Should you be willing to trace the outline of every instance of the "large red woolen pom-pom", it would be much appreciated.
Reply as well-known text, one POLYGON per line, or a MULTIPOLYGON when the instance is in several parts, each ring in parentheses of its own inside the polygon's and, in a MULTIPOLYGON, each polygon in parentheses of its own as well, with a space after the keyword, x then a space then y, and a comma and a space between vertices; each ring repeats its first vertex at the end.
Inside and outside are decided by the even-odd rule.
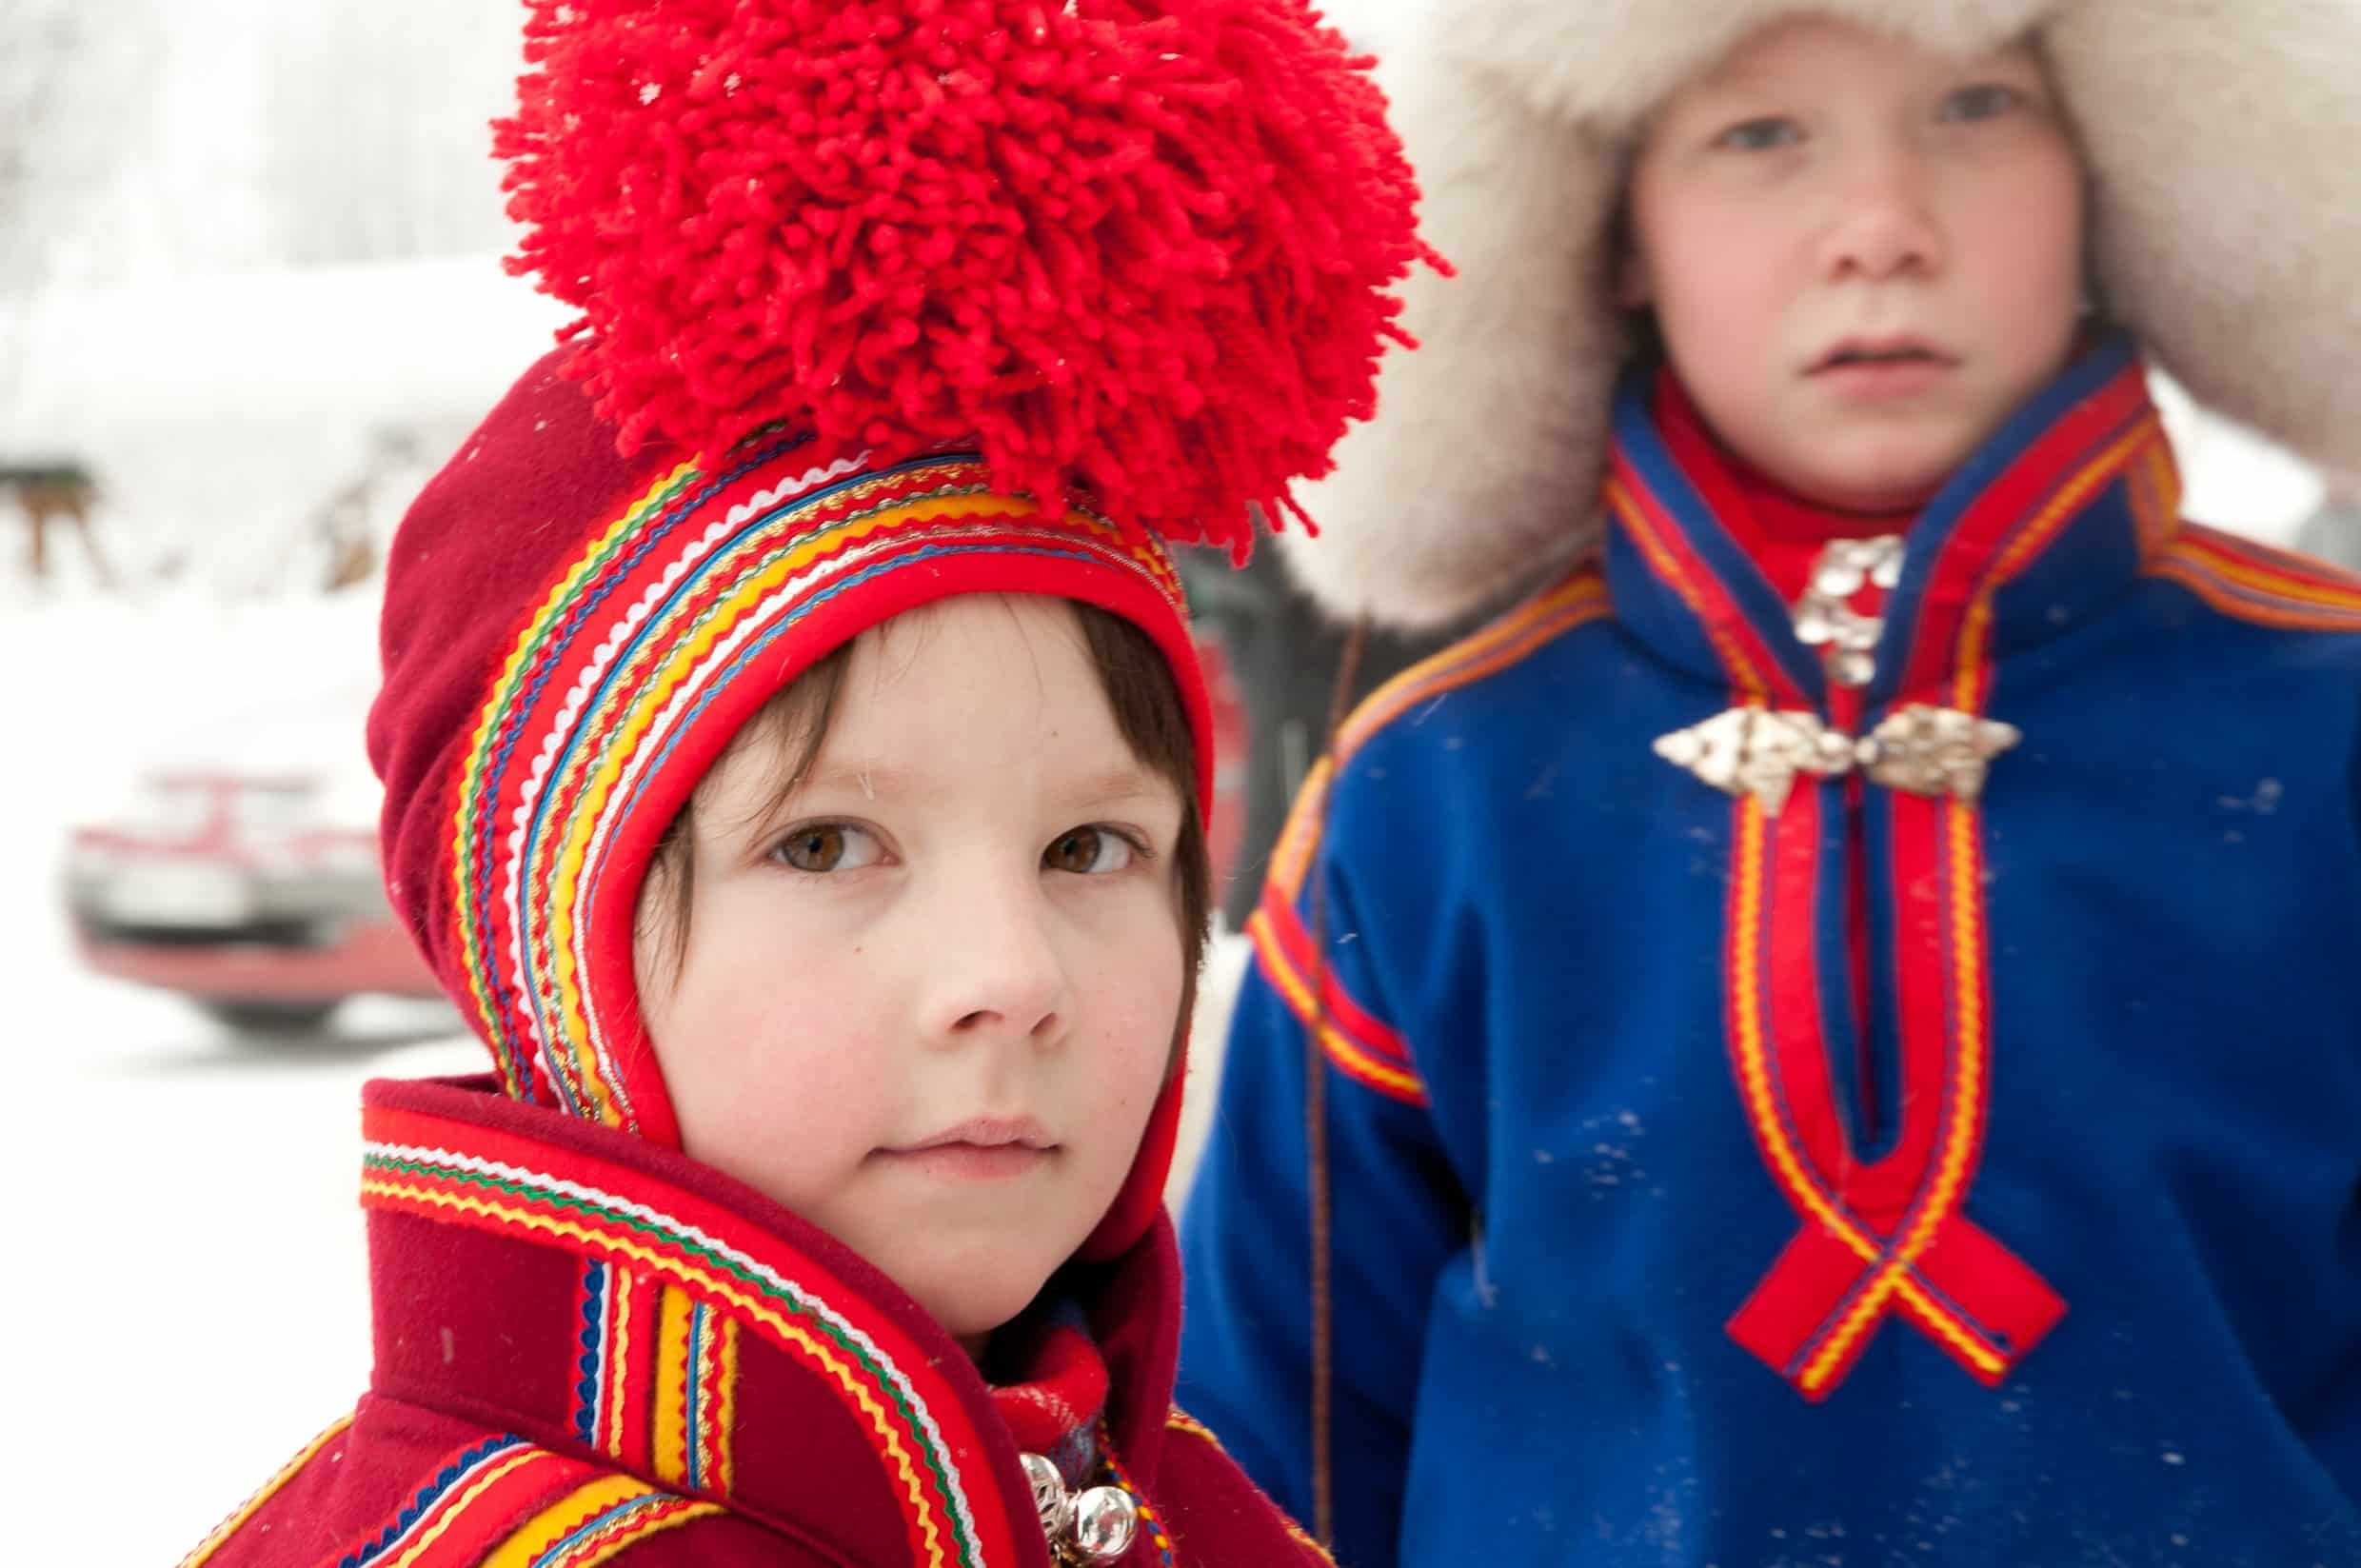
POLYGON ((513 215, 528 228, 513 267, 583 312, 574 365, 628 452, 652 436, 709 454, 773 422, 867 446, 883 461, 948 442, 976 441, 1001 487, 1060 506, 1068 494, 1176 540, 1247 545, 1249 502, 1293 511, 1288 481, 1321 474, 1346 421, 1373 412, 1376 362, 1386 339, 1402 340, 1388 287, 1430 254, 1414 234, 1415 184, 1366 67, 1300 0, 532 0, 519 112, 495 128, 513 215))

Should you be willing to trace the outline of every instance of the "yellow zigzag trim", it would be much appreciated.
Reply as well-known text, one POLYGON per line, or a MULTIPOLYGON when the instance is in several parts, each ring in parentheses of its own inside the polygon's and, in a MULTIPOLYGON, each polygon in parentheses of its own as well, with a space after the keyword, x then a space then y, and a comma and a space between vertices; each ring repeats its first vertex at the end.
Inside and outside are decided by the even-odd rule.
POLYGON ((1660 538, 1636 499, 1619 479, 1610 477, 1604 488, 1609 506, 1625 524, 1627 533, 1638 544, 1659 577, 1673 587, 1696 619, 1745 697, 1756 704, 1769 703, 1770 695, 1766 684, 1736 644, 1726 634, 1717 619, 1709 614, 1703 597, 1660 538))
POLYGON ((739 1361, 739 1326, 733 1319, 717 1317, 709 1343, 710 1376, 704 1384, 701 1406, 707 1446, 704 1477, 706 1489, 726 1497, 734 1492, 734 1445, 739 1361))
MULTIPOLYGON (((697 472, 694 464, 684 464, 661 478, 584 552, 549 595, 506 662, 469 741, 462 787, 453 824, 452 865, 463 949, 468 961, 471 995, 492 1039, 506 1039, 509 1034, 493 1009, 486 979, 500 961, 485 941, 485 932, 472 918, 468 888, 468 826, 486 781, 478 764, 486 759, 489 736, 506 714, 523 667, 561 608, 572 601, 594 564, 603 561, 607 550, 697 472)), ((533 1064, 528 1055, 518 1053, 518 1068, 524 1082, 529 1082, 533 1064)), ((502 830, 496 821, 491 828, 496 840, 502 830)))
POLYGON ((617 1504, 656 1491, 629 1476, 603 1476, 570 1491, 557 1501, 537 1511, 485 1558, 481 1568, 531 1568, 532 1564, 574 1529, 617 1504))
POLYGON ((810 1355, 856 1402, 893 1462, 904 1494, 924 1533, 928 1562, 939 1565, 946 1561, 934 1510, 925 1496, 923 1479, 885 1409, 821 1341, 722 1277, 703 1273, 629 1238, 599 1232, 565 1220, 370 1175, 363 1181, 363 1195, 401 1200, 484 1217, 513 1226, 595 1244, 647 1264, 652 1272, 713 1295, 810 1355))
POLYGON ((578 1465, 582 1463, 538 1447, 525 1447, 510 1454, 503 1461, 472 1481, 460 1495, 437 1505, 435 1521, 385 1568, 412 1568, 482 1495, 501 1480, 527 1465, 553 1462, 563 1465, 578 1465))
MULTIPOLYGON (((568 837, 556 846, 546 931, 537 946, 546 950, 548 986, 561 1011, 570 1076, 586 1084, 597 1118, 607 1125, 621 1125, 611 1087, 597 1069, 571 941, 580 883, 592 832, 624 769, 638 752, 640 741, 675 691, 748 612, 792 577, 824 556, 836 554, 883 531, 913 522, 931 522, 950 513, 1004 519, 1038 516, 1033 504, 992 495, 964 495, 918 501, 844 520, 801 541, 751 575, 735 581, 700 616, 693 633, 677 644, 652 640, 614 671, 613 678, 637 693, 615 729, 602 745, 577 747, 564 778, 552 777, 546 786, 553 797, 569 789, 574 777, 585 776, 580 796, 567 818, 568 837), (637 685, 637 674, 654 664, 658 672, 644 685, 637 685)), ((727 573, 736 560, 778 550, 783 541, 758 533, 706 563, 704 569, 718 579, 727 573)))
MULTIPOLYGON (((547 1555, 570 1535, 610 1509, 643 1499, 667 1495, 631 1476, 600 1476, 535 1513, 485 1558, 481 1568, 532 1568, 548 1560, 547 1555)), ((585 1564, 605 1560, 643 1531, 630 1531, 626 1540, 613 1539, 637 1521, 629 1518, 613 1521, 563 1558, 567 1564, 585 1564), (585 1557, 579 1554, 587 1547, 598 1555, 585 1557)), ((704 1511, 721 1512, 714 1504, 699 1504, 704 1511)), ((685 1522, 678 1519, 659 1523, 685 1522)))
POLYGON ((624 1268, 611 1268, 608 1294, 615 1323, 611 1337, 612 1348, 603 1381, 608 1413, 602 1447, 610 1457, 620 1458, 624 1451, 631 1391, 630 1356, 638 1299, 645 1292, 635 1274, 624 1268))
POLYGON ((2194 531, 2174 538, 2149 571, 2187 587, 2211 607, 2234 620, 2292 629, 2361 630, 2361 578, 2338 570, 2325 563, 2313 564, 2291 558, 2280 564, 2275 553, 2251 543, 2194 531))
MULTIPOLYGON (((1319 1041, 1324 1054, 1343 1071, 1396 1096, 1423 1103, 1426 1098, 1422 1082, 1417 1074, 1378 1059, 1332 1023, 1319 1024, 1319 1041)), ((1309 1027, 1321 1011, 1308 982, 1290 963, 1270 928, 1269 916, 1259 909, 1248 922, 1248 933, 1264 969, 1300 1022, 1309 1027)))
POLYGON ((1361 746, 1411 707, 1514 665, 1559 635, 1610 611, 1604 585, 1594 570, 1584 568, 1478 631, 1396 674, 1361 702, 1339 728, 1333 758, 1323 754, 1302 781, 1274 851, 1266 883, 1291 903, 1299 894, 1319 844, 1325 800, 1335 767, 1350 761, 1361 746))
MULTIPOLYGON (((1734 937, 1736 968, 1732 983, 1739 1002, 1736 1018, 1742 1090, 1750 1117, 1785 1191, 1807 1210, 1809 1216, 1867 1263, 1877 1262, 1884 1249, 1844 1210, 1831 1203, 1808 1173, 1779 1121, 1771 1092, 1758 1001, 1756 958, 1766 824, 1760 803, 1751 797, 1740 804, 1738 819, 1738 925, 1734 937)), ((1906 1269, 1894 1274, 1891 1287, 1913 1310, 1915 1318, 1969 1360, 1993 1372, 2007 1364, 1932 1297, 1906 1269)))
POLYGON ((546 1568, 597 1568, 650 1537, 684 1525, 699 1518, 723 1515, 727 1510, 714 1502, 675 1499, 667 1503, 657 1503, 611 1522, 561 1556, 546 1559, 546 1568))

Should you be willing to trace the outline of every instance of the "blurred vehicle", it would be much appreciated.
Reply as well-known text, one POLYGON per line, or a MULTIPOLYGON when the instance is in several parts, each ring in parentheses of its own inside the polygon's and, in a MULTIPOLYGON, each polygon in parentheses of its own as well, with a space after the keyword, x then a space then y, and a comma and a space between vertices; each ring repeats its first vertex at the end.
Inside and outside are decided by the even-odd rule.
POLYGON ((348 678, 311 693, 281 691, 269 711, 214 721, 165 747, 120 805, 70 830, 64 869, 66 906, 84 963, 103 974, 179 993, 235 1029, 290 1033, 320 1026, 346 998, 367 993, 437 998, 442 992, 387 905, 378 865, 378 788, 360 751, 367 685, 348 678))
POLYGON ((373 807, 318 775, 246 771, 226 766, 157 772, 112 820, 73 829, 65 864, 65 895, 81 955, 98 973, 183 994, 227 1024, 245 1030, 289 1031, 318 1026, 345 998, 365 992, 432 998, 441 992, 392 915, 381 883, 373 807))

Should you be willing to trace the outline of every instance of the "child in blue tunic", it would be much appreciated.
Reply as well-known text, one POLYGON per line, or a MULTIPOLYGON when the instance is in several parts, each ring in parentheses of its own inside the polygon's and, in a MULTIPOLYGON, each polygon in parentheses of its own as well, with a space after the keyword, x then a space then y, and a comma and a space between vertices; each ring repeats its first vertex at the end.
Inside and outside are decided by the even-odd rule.
POLYGON ((2317 0, 1843 0, 1798 11, 1756 0, 1455 0, 1381 68, 1455 280, 1420 284, 1372 427, 1348 442, 1291 563, 1335 613, 1429 627, 1521 590, 1518 606, 1377 692, 1337 736, 1276 853, 1184 1241, 1191 1285, 1180 1398, 1287 1507, 1327 1520, 1345 1564, 2361 1564, 2361 579, 2186 522, 2146 367, 2331 466, 2361 467, 2361 8, 2317 0))

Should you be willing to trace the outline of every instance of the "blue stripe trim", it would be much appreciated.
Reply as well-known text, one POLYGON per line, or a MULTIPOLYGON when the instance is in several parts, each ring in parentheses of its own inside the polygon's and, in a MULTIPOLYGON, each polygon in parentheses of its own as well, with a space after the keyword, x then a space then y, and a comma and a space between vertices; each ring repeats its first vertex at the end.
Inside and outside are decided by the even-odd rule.
POLYGON ((700 1300, 691 1309, 687 1348, 687 1363, 684 1379, 684 1432, 686 1446, 686 1474, 691 1490, 703 1487, 701 1459, 700 1420, 703 1368, 703 1351, 707 1314, 707 1306, 700 1300))
POLYGON ((468 1450, 441 1471, 402 1509, 375 1540, 338 1559, 337 1568, 362 1568, 399 1542, 447 1491, 489 1459, 525 1441, 519 1435, 505 1434, 468 1450))
POLYGON ((672 1494, 654 1492, 620 1502, 585 1522, 535 1558, 533 1568, 546 1568, 561 1559, 586 1538, 630 1515, 675 1500, 672 1494))
POLYGON ((578 1439, 586 1447, 594 1447, 601 1389, 605 1381, 602 1363, 605 1345, 605 1317, 611 1300, 605 1263, 597 1260, 588 1260, 584 1282, 583 1326, 578 1337, 582 1349, 577 1363, 580 1376, 576 1387, 575 1429, 578 1439))

